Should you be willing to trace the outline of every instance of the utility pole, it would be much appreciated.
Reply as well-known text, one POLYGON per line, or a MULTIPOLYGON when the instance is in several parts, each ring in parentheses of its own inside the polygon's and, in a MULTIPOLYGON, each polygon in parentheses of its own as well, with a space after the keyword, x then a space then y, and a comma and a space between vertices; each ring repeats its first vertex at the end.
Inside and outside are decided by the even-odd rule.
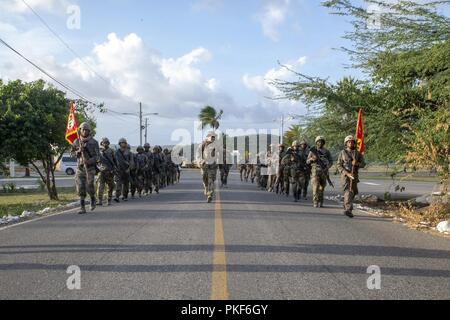
POLYGON ((146 118, 145 121, 145 144, 149 143, 148 142, 148 118, 146 118))
POLYGON ((281 133, 280 142, 281 140, 280 144, 283 144, 284 142, 284 126, 285 118, 284 120, 284 115, 283 113, 281 120, 281 133))
POLYGON ((140 146, 142 146, 142 137, 143 127, 143 123, 142 119, 143 120, 142 108, 142 104, 140 101, 139 121, 141 122, 139 122, 140 132, 140 146))

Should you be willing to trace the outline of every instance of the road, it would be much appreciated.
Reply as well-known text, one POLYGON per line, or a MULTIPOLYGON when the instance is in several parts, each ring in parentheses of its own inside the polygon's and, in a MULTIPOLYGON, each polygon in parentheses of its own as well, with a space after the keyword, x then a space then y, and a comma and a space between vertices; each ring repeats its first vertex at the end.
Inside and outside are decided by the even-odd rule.
MULTIPOLYGON (((395 185, 390 179, 382 180, 373 180, 362 177, 362 182, 359 188, 362 194, 370 194, 377 195, 380 199, 384 199, 385 192, 390 192, 393 199, 407 200, 419 197, 425 194, 439 191, 439 186, 432 182, 411 182, 413 181, 398 182, 407 189, 403 192, 395 192, 395 185)), ((23 188, 30 189, 37 188, 39 185, 37 176, 32 178, 0 179, 0 188, 5 185, 12 183, 14 183, 17 188, 23 188)), ((74 187, 75 185, 75 181, 73 176, 66 176, 61 174, 56 177, 56 185, 61 188, 74 187)), ((336 176, 332 176, 333 183, 337 186, 339 186, 339 180, 336 176)))
POLYGON ((211 205, 205 202, 198 173, 189 171, 183 174, 182 183, 165 190, 161 194, 106 208, 100 208, 95 213, 81 216, 71 212, 34 221, 0 230, 0 299, 288 299, 450 299, 450 240, 415 231, 381 218, 359 213, 353 221, 344 217, 338 205, 330 202, 322 209, 313 209, 310 202, 294 203, 291 199, 257 190, 254 185, 241 183, 236 175, 232 175, 229 188, 220 190, 217 201, 211 205), (81 290, 68 290, 66 283, 68 278, 67 267, 77 265, 81 271, 81 290), (377 265, 381 272, 381 290, 368 290, 368 266, 377 265))

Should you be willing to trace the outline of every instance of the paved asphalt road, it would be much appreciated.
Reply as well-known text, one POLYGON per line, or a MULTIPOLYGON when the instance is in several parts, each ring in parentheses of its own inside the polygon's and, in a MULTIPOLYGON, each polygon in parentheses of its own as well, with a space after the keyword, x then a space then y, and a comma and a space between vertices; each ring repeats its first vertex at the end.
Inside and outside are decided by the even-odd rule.
POLYGON ((353 220, 347 219, 336 204, 329 202, 324 209, 313 209, 310 202, 295 204, 291 199, 257 190, 254 185, 241 183, 236 175, 232 175, 229 188, 220 190, 217 203, 207 204, 204 198, 198 173, 185 172, 181 184, 162 191, 160 195, 106 208, 100 208, 93 214, 78 216, 72 212, 37 220, 0 230, 0 299, 304 299, 450 299, 450 240, 415 231, 381 218, 360 214, 353 220), (67 267, 77 265, 81 270, 81 290, 68 290, 66 283, 68 278, 67 267), (369 290, 367 267, 377 265, 381 270, 381 290, 369 290))
MULTIPOLYGON (((359 188, 362 194, 372 194, 376 195, 383 200, 385 192, 390 192, 394 199, 410 199, 418 197, 428 193, 439 191, 439 186, 432 182, 413 182, 409 181, 405 182, 398 182, 407 189, 403 192, 395 192, 395 185, 390 179, 382 180, 372 180, 361 177, 362 182, 359 188)), ((4 179, 0 179, 0 187, 1 187, 10 183, 14 183, 17 188, 32 188, 38 186, 38 178, 34 177, 35 178, 4 179)), ((56 179, 56 183, 58 187, 75 187, 75 181, 73 176, 60 175, 56 179)), ((331 176, 335 186, 339 186, 339 178, 335 176, 331 176)))

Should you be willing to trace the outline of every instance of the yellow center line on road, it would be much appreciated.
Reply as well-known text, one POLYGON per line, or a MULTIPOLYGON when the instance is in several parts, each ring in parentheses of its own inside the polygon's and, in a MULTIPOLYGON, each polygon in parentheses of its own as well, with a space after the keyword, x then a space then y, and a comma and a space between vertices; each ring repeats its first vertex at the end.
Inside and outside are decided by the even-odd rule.
POLYGON ((213 260, 212 285, 212 289, 211 300, 228 300, 229 295, 228 294, 227 277, 226 264, 225 245, 222 216, 221 213, 220 192, 218 189, 217 191, 215 207, 215 238, 213 260))

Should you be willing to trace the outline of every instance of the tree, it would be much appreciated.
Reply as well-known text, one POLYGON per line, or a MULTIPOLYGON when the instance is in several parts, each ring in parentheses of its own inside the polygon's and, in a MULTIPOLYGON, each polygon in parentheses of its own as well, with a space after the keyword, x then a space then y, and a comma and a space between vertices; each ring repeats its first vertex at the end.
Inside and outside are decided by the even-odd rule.
MULTIPOLYGON (((23 166, 31 165, 36 171, 45 185, 50 199, 57 200, 58 196, 55 180, 55 170, 64 153, 68 151, 70 146, 65 139, 65 132, 69 107, 69 100, 65 98, 65 93, 46 83, 42 80, 26 83, 16 80, 0 86, 0 98, 2 102, 0 112, 0 132, 2 136, 2 148, 6 157, 14 159, 23 166), (43 166, 43 170, 39 167, 39 163, 43 166)), ((90 121, 95 128, 95 121, 87 114, 92 112, 86 103, 77 102, 78 121, 90 121)))
POLYGON ((303 128, 299 125, 294 125, 285 133, 284 140, 285 144, 289 146, 291 146, 293 142, 302 138, 304 133, 304 132, 303 128))
POLYGON ((201 121, 201 126, 202 130, 206 127, 211 127, 215 132, 220 126, 220 125, 219 121, 223 113, 222 109, 218 114, 216 110, 216 109, 210 106, 205 106, 200 112, 199 116, 198 116, 200 123, 201 121))
POLYGON ((333 148, 342 144, 341 140, 346 133, 353 133, 355 126, 357 108, 363 108, 365 116, 367 148, 366 152, 367 158, 372 160, 393 161, 409 166, 413 169, 426 168, 436 170, 443 178, 444 189, 449 182, 448 177, 448 111, 450 98, 450 18, 438 12, 439 5, 450 4, 450 1, 395 1, 365 0, 370 4, 379 8, 375 15, 365 8, 354 4, 348 0, 330 0, 322 2, 324 6, 333 9, 332 13, 351 17, 352 30, 346 33, 345 38, 353 42, 353 48, 341 48, 352 57, 353 66, 361 69, 368 75, 365 81, 348 78, 344 78, 336 83, 330 83, 326 80, 297 73, 298 81, 289 82, 276 80, 273 84, 281 90, 282 94, 279 98, 301 100, 320 115, 310 117, 304 132, 306 136, 321 133, 327 136, 333 148), (376 25, 371 24, 376 19, 376 25))

